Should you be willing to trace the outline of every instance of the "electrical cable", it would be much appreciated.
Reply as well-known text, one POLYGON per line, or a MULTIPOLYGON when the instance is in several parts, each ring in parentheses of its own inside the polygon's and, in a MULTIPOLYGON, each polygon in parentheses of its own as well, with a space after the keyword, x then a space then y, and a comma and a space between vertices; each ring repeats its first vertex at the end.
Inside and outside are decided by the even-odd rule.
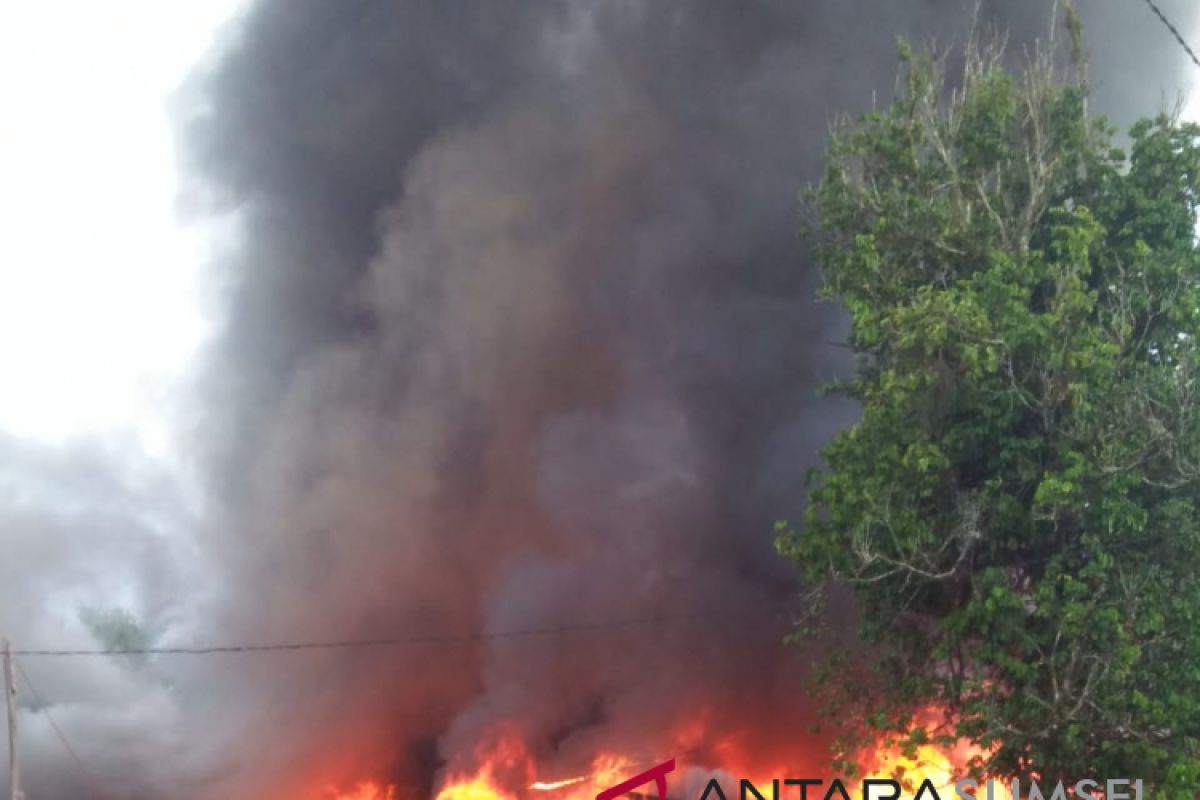
POLYGON ((17 672, 39 706, 39 713, 44 715, 52 730, 74 762, 84 785, 87 787, 88 795, 95 800, 99 800, 103 795, 98 791, 96 782, 91 772, 79 756, 75 748, 71 745, 64 732, 50 712, 50 705, 37 690, 19 661, 14 659, 14 664, 17 672))
POLYGON ((1153 0, 1145 0, 1146 3, 1159 19, 1168 29, 1177 41, 1186 52, 1196 66, 1200 68, 1200 59, 1188 44, 1174 24, 1166 17, 1153 0))
POLYGON ((723 616, 732 616, 726 612, 703 611, 678 614, 547 627, 461 634, 438 634, 321 641, 317 640, 279 643, 255 643, 228 645, 98 649, 13 649, 13 656, 42 657, 149 655, 205 655, 239 653, 319 650, 415 645, 462 644, 498 640, 556 636, 643 626, 657 626, 667 623, 707 620, 723 616))

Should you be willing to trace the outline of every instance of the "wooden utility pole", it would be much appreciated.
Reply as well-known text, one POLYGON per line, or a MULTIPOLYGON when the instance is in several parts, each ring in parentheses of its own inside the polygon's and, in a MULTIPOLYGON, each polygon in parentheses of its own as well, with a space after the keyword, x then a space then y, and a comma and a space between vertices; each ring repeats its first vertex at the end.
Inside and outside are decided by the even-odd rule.
POLYGON ((11 646, 6 638, 2 640, 3 646, 3 661, 4 687, 6 698, 8 729, 10 784, 10 800, 23 800, 23 794, 20 790, 16 742, 17 731, 16 708, 16 691, 11 646))

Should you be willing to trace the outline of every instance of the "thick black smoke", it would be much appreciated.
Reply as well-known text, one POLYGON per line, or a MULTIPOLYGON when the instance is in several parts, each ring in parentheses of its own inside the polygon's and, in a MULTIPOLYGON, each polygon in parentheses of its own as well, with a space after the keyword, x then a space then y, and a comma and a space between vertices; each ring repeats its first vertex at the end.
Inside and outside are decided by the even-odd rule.
MULTIPOLYGON (((832 119, 890 99, 896 35, 946 43, 967 31, 973 9, 955 0, 433 2, 258 0, 180 100, 182 146, 193 171, 192 200, 236 230, 220 265, 226 324, 204 377, 195 442, 213 492, 191 578, 180 584, 171 643, 306 640, 493 633, 662 617, 663 622, 557 635, 377 649, 162 660, 128 670, 162 709, 122 725, 97 723, 84 755, 132 798, 306 798, 327 784, 374 777, 426 792, 443 769, 470 765, 472 748, 504 722, 554 771, 571 772, 600 747, 656 758, 684 720, 704 719, 712 732, 748 731, 736 746, 821 760, 802 730, 813 714, 797 683, 804 654, 782 649, 782 606, 797 587, 771 547, 773 520, 798 517, 816 449, 854 410, 818 398, 816 389, 845 367, 838 310, 812 299, 819 277, 800 243, 798 190, 815 176, 832 119)), ((1098 106, 1125 121, 1170 101, 1185 58, 1155 19, 1129 0, 1082 1, 1098 106)), ((1018 51, 1048 30, 1052 1, 985 2, 978 19, 1007 28, 1018 51)), ((153 575, 191 575, 162 567, 156 550, 137 562, 153 575)), ((690 760, 721 766, 703 737, 690 760)), ((1186 29, 1194 14, 1181 1, 1166 7, 1186 29)))
MULTIPOLYGON (((241 239, 225 271, 230 282, 228 327, 214 373, 221 383, 214 474, 231 511, 215 541, 230 589, 222 628, 233 638, 283 639, 509 631, 721 609, 731 617, 576 635, 273 660, 242 686, 254 711, 245 735, 262 753, 236 777, 239 788, 295 778, 312 785, 308 765, 332 779, 385 775, 422 787, 443 760, 455 766, 499 720, 513 726, 544 759, 568 768, 606 744, 656 756, 679 720, 705 713, 715 731, 754 720, 754 748, 789 734, 793 749, 807 709, 795 681, 801 659, 779 650, 778 606, 795 587, 770 546, 772 520, 800 513, 803 475, 820 443, 852 413, 815 398, 839 364, 837 312, 812 301, 818 277, 798 242, 797 190, 814 174, 832 116, 889 97, 896 35, 961 37, 972 10, 954 2, 697 2, 682 3, 259 2, 203 85, 209 104, 187 137, 212 200, 237 214, 241 239)), ((1180 54, 1146 16, 1113 1, 1085 9, 1103 46, 1095 82, 1116 109, 1156 110, 1160 77, 1178 67, 1180 54), (1134 53, 1131 28, 1162 45, 1134 53), (1145 81, 1130 82, 1124 70, 1136 62, 1145 81)), ((1010 28, 1015 47, 1028 46, 1051 22, 1049 2, 985 5, 979 20, 1010 28)))

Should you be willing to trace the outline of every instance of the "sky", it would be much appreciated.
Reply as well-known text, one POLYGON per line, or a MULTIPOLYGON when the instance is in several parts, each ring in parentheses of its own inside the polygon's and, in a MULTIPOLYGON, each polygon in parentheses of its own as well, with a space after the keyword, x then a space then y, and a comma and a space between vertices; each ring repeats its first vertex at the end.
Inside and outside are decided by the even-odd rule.
MULTIPOLYGON (((861 75, 825 57, 854 19, 842 1, 811 4, 814 20, 728 19, 701 1, 686 69, 672 70, 670 18, 651 18, 645 39, 619 15, 558 19, 563 37, 546 45, 536 9, 502 20, 416 18, 415 25, 336 18, 323 3, 263 0, 247 40, 235 35, 243 0, 41 1, 0 4, 0 453, 0 632, 37 646, 95 647, 78 609, 130 609, 158 641, 173 644, 412 628, 416 623, 507 630, 584 614, 625 562, 554 559, 616 537, 639 558, 696 545, 721 558, 709 577, 732 594, 770 582, 712 520, 754 518, 770 512, 737 506, 726 494, 764 502, 786 491, 762 475, 800 475, 816 439, 795 419, 818 377, 785 344, 825 329, 795 317, 808 284, 761 265, 792 251, 794 175, 777 167, 803 146, 787 124, 818 143, 827 118, 806 108, 849 85, 861 102, 891 77, 891 19, 874 27, 861 75), (188 171, 210 171, 227 204, 258 225, 232 258, 223 217, 195 214, 188 171), (251 478, 229 517, 209 513, 203 487, 213 439, 228 449, 212 460, 251 478), (344 319, 330 296, 347 287, 370 298, 377 329, 344 319), (459 607, 428 580, 430 562, 478 585, 459 607), (495 563, 466 565, 443 543, 462 530, 495 563), (237 385, 200 386, 214 351, 237 385), (438 501, 465 496, 481 505, 478 516, 451 514, 438 501), (647 224, 626 242, 632 195, 642 198, 647 224), (437 607, 444 616, 405 618, 396 598, 437 607), (218 107, 209 130, 186 130, 208 97, 218 107), (295 265, 335 274, 281 283, 295 265), (231 293, 225 284, 230 263, 251 275, 231 293), (195 407, 230 400, 234 411, 196 416, 195 407), (794 74, 817 86, 794 102, 794 74), (750 241, 755 270, 737 270, 750 241), (211 48, 233 44, 217 69, 211 48), (200 73, 203 90, 180 89, 200 73), (772 418, 763 406, 792 404, 772 418)), ((286 671, 258 664, 240 684, 214 662, 123 667, 29 661, 62 726, 106 777, 139 775, 139 799, 183 779, 203 798, 211 775, 269 757, 291 764, 325 747, 294 724, 295 702, 360 730, 364 754, 392 757, 394 718, 360 722, 381 699, 348 683, 344 662, 304 662, 286 671), (270 724, 295 737, 272 753, 232 753, 204 731, 236 732, 270 724), (264 722, 243 720, 260 700, 264 722)), ((532 668, 501 654, 479 654, 479 672, 446 692, 442 719, 390 702, 393 716, 465 741, 489 715, 585 667, 545 658, 543 682, 511 683, 532 668)), ((1190 77, 1148 87, 1129 50, 1128 25, 1099 16, 1092 40, 1099 94, 1150 110, 1190 77)), ((23 729, 33 779, 67 797, 75 784, 44 714, 26 704, 23 729)), ((1138 1, 1122 7, 1157 58, 1174 60, 1176 45, 1138 1)), ((662 699, 649 689, 622 697, 630 720, 662 699)), ((662 602, 696 599, 648 575, 662 602)), ((727 663, 696 657, 693 667, 720 676, 727 663)), ((685 639, 663 646, 667 656, 691 650, 685 639)), ((1182 20, 1183 1, 1162 6, 1182 20)))
POLYGON ((166 456, 172 387, 181 379, 211 327, 212 309, 204 302, 200 274, 207 252, 204 231, 184 225, 177 210, 178 176, 167 100, 211 45, 219 26, 233 15, 239 0, 174 3, 138 0, 97 3, 53 1, 5 3, 0 10, 0 95, 5 98, 0 190, 0 284, 0 430, 47 443, 123 430, 154 456, 166 456))

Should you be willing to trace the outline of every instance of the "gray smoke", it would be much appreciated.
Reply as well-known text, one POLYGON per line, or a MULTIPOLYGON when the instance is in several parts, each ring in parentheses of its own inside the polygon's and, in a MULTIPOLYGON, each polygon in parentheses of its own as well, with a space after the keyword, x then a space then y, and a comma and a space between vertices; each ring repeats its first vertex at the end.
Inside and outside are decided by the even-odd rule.
MULTIPOLYGON (((374 649, 171 659, 46 672, 46 695, 76 694, 85 755, 108 785, 130 785, 129 798, 305 798, 328 783, 388 778, 420 795, 447 766, 470 765, 473 748, 503 721, 557 774, 579 768, 600 747, 656 758, 682 720, 704 717, 713 732, 746 731, 740 746, 811 768, 823 753, 802 731, 815 714, 798 686, 804 654, 783 649, 783 606, 795 590, 789 567, 773 556, 771 522, 801 514, 804 473, 831 431, 853 419, 853 409, 817 397, 817 388, 846 367, 838 310, 812 300, 819 278, 799 239, 798 189, 815 176, 831 119, 891 97, 896 35, 946 42, 965 31, 972 9, 953 0, 651 3, 530 0, 522 3, 259 0, 178 102, 195 209, 230 220, 234 233, 217 272, 224 285, 225 328, 205 372, 194 439, 212 494, 193 551, 135 530, 130 580, 146 587, 129 605, 168 642, 281 641, 494 633, 666 616, 662 623, 544 636, 374 649)), ((1152 16, 1134 2, 1085 2, 1097 105, 1125 122, 1172 99, 1185 58, 1152 16)), ((1046 31, 1051 2, 985 3, 980 19, 1008 28, 1018 50, 1046 31)), ((67 532, 47 574, 71 586, 78 538, 67 532)), ((78 796, 47 761, 31 775, 47 796, 78 796)), ((1164 6, 1186 30, 1197 15, 1181 1, 1164 6)), ((36 596, 30 573, 19 573, 22 603, 36 596)), ((691 760, 719 765, 702 740, 691 760)), ((50 641, 53 631, 30 627, 21 638, 50 641)))

